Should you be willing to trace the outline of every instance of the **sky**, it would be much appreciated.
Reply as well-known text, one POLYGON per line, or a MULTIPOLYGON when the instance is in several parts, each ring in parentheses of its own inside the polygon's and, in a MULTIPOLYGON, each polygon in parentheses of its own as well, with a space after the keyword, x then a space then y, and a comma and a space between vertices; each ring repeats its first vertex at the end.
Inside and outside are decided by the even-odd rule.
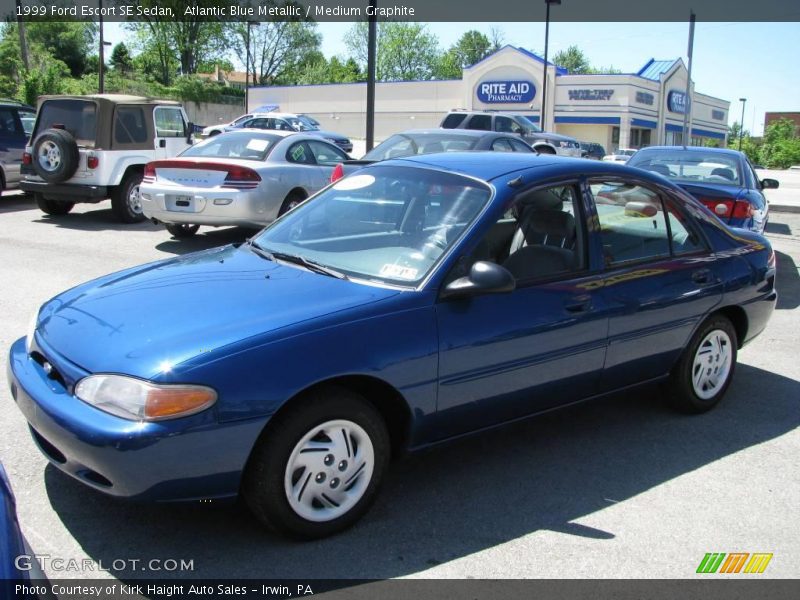
MULTIPOLYGON (((697 22, 695 30, 692 73, 696 91, 731 101, 730 123, 741 121, 742 98, 746 98, 744 125, 754 136, 763 133, 764 112, 776 111, 800 111, 800 73, 797 69, 798 56, 797 45, 800 38, 800 23, 711 23, 697 22)), ((572 45, 577 45, 595 67, 614 67, 626 73, 638 71, 650 58, 662 59, 687 58, 688 23, 568 23, 550 22, 549 56, 572 45)), ((495 23, 431 23, 426 25, 429 32, 436 35, 442 48, 450 47, 466 30, 475 29, 487 34, 495 26, 503 32, 505 43, 544 53, 544 23, 499 22, 495 23)), ((335 55, 346 56, 347 51, 342 39, 352 24, 348 23, 318 23, 318 30, 322 37, 322 52, 329 57, 335 55)), ((128 35, 118 23, 105 23, 105 38, 114 44, 125 40, 128 35)))

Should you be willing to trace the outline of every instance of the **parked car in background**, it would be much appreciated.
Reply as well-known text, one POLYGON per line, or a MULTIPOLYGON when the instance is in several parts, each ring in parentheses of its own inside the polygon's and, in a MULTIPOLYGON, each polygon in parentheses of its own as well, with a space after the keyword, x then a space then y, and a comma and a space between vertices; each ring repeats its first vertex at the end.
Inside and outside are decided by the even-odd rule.
POLYGON ((142 211, 147 218, 164 224, 172 235, 179 238, 193 236, 201 225, 223 226, 228 225, 259 227, 269 223, 327 185, 334 167, 350 157, 338 147, 316 136, 284 131, 238 129, 199 142, 175 158, 150 162, 146 165, 141 190, 142 211))
POLYGON ((518 135, 536 151, 540 154, 556 154, 562 156, 581 157, 581 149, 578 141, 571 137, 542 131, 540 127, 529 119, 527 115, 508 112, 452 110, 443 119, 439 127, 447 129, 469 129, 498 132, 518 135))
POLYGON ((604 147, 598 143, 592 142, 580 142, 583 157, 595 160, 602 160, 606 154, 606 151, 604 147))
POLYGON ((337 166, 331 176, 331 181, 335 181, 369 164, 387 159, 443 152, 466 151, 488 151, 534 153, 534 150, 517 136, 501 133, 473 130, 444 130, 436 128, 412 130, 392 135, 358 160, 349 160, 337 166))
POLYGON ((761 179, 745 154, 737 150, 716 148, 671 146, 643 148, 628 161, 628 166, 635 167, 660 174, 676 183, 699 200, 728 225, 748 229, 759 233, 763 232, 769 217, 769 209, 764 190, 778 188, 779 182, 773 179, 761 179))
POLYGON ((335 144, 347 153, 352 152, 353 146, 352 141, 344 135, 320 129, 304 116, 291 113, 270 113, 266 115, 258 115, 246 120, 241 121, 235 125, 226 127, 224 131, 233 131, 237 129, 263 129, 283 131, 296 131, 320 137, 335 144))
POLYGON ((78 203, 96 203, 110 197, 113 211, 119 220, 125 223, 133 223, 143 220, 139 191, 145 164, 152 160, 174 156, 192 144, 192 128, 180 103, 128 95, 98 94, 85 96, 41 96, 35 127, 23 157, 21 189, 33 194, 40 209, 48 215, 65 215, 78 203))
POLYGON ((341 531, 365 514, 384 480, 390 458, 539 413, 642 384, 664 381, 670 392, 664 396, 680 411, 703 414, 720 402, 733 379, 738 349, 762 333, 776 305, 775 255, 766 237, 725 226, 679 187, 661 176, 621 165, 524 153, 452 152, 378 161, 324 189, 246 242, 183 255, 108 275, 61 293, 37 309, 28 334, 11 345, 8 377, 13 397, 39 447, 55 467, 89 487, 112 496, 164 502, 234 498, 240 494, 263 524, 294 537, 317 538, 341 531))
POLYGON ((626 164, 628 161, 637 151, 636 149, 626 149, 620 148, 612 153, 604 156, 602 158, 603 161, 621 164, 626 164))
POLYGON ((12 100, 0 100, 0 195, 3 190, 16 188, 20 182, 23 157, 29 134, 26 128, 26 121, 35 116, 35 109, 31 107, 12 100))
POLYGON ((217 135, 226 131, 230 128, 250 120, 256 117, 260 117, 268 115, 270 113, 247 113, 227 123, 208 126, 202 129, 201 135, 204 137, 210 137, 217 135))

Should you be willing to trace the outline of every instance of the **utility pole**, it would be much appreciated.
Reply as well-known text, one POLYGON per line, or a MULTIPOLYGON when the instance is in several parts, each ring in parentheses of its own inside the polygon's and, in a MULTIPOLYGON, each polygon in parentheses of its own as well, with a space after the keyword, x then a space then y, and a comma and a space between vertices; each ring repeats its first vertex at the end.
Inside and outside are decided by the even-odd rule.
POLYGON ((99 93, 104 94, 104 73, 105 69, 104 54, 105 56, 104 48, 105 44, 104 43, 103 20, 102 14, 103 6, 103 0, 98 0, 99 10, 99 63, 98 67, 99 81, 99 93))
POLYGON ((367 74, 366 129, 366 151, 369 152, 374 146, 375 93, 376 73, 377 20, 376 12, 377 4, 377 0, 370 0, 369 4, 372 9, 368 20, 368 45, 367 74))
POLYGON ((550 6, 553 4, 561 5, 561 0, 545 0, 546 8, 546 21, 545 36, 544 59, 544 75, 542 89, 541 111, 540 120, 540 126, 543 131, 547 129, 546 124, 547 85, 548 80, 549 66, 548 60, 549 38, 550 6))
POLYGON ((687 56, 688 60, 687 72, 688 70, 685 98, 685 107, 683 131, 683 145, 687 146, 691 145, 691 132, 690 134, 692 105, 691 90, 691 83, 693 44, 695 24, 695 15, 693 11, 690 11, 690 22, 688 48, 687 56))

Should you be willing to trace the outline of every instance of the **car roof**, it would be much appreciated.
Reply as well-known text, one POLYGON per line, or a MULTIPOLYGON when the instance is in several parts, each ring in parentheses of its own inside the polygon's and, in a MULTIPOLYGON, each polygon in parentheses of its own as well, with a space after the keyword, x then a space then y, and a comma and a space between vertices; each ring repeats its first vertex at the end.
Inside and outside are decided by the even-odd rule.
POLYGON ((47 100, 58 99, 81 100, 95 100, 115 104, 151 104, 160 105, 181 106, 180 102, 169 100, 157 99, 141 96, 122 94, 89 94, 87 95, 45 95, 39 97, 39 104, 47 100))
MULTIPOLYGON (((286 137, 294 135, 297 135, 297 132, 291 131, 256 128, 246 128, 237 128, 234 130, 225 132, 223 135, 243 133, 256 133, 272 135, 280 137, 286 137)), ((319 139, 317 136, 313 139, 319 139)))
POLYGON ((531 153, 513 153, 482 151, 480 152, 451 152, 412 156, 386 160, 374 164, 384 166, 419 166, 456 172, 487 181, 517 172, 533 169, 548 170, 542 177, 561 176, 573 177, 582 176, 628 176, 676 189, 680 189, 662 177, 648 172, 618 164, 600 161, 592 161, 581 158, 572 158, 549 155, 538 155, 531 153))
POLYGON ((676 151, 694 152, 708 154, 715 154, 726 155, 734 157, 739 157, 743 154, 739 151, 728 148, 719 148, 696 146, 649 146, 638 151, 638 152, 665 151, 676 151))
POLYGON ((35 107, 31 106, 15 100, 11 99, 4 99, 0 99, 0 106, 7 107, 11 107, 31 112, 35 112, 36 111, 35 107))
POLYGON ((507 133, 481 130, 460 129, 438 128, 423 128, 419 129, 414 129, 393 133, 392 136, 397 135, 409 135, 413 134, 422 135, 431 134, 450 135, 467 138, 480 138, 489 135, 505 135, 509 137, 519 137, 507 133))

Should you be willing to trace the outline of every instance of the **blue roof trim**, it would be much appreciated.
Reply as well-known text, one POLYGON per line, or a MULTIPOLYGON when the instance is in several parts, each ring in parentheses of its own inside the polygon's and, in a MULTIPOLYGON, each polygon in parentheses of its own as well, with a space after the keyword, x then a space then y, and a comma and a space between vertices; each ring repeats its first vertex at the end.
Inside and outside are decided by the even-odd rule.
POLYGON ((669 132, 682 132, 683 130, 683 126, 669 123, 666 123, 665 130, 669 132))
POLYGON ((718 139, 725 139, 725 134, 708 130, 692 128, 692 134, 703 137, 708 137, 718 139))
POLYGON ((657 122, 655 121, 635 118, 631 120, 631 126, 644 127, 653 129, 657 129, 657 122))
POLYGON ((660 76, 671 69, 680 59, 660 60, 650 59, 637 73, 638 76, 654 81, 660 81, 660 76))
MULTIPOLYGON (((543 58, 534 53, 522 48, 507 44, 464 69, 470 69, 487 60, 496 54, 508 48, 512 49, 526 56, 544 64, 545 62, 543 58)), ((568 70, 549 61, 547 61, 547 65, 555 67, 556 75, 564 75, 568 74, 568 70)))
POLYGON ((620 125, 620 117, 579 117, 557 116, 555 118, 555 122, 557 123, 588 124, 607 124, 620 125))

